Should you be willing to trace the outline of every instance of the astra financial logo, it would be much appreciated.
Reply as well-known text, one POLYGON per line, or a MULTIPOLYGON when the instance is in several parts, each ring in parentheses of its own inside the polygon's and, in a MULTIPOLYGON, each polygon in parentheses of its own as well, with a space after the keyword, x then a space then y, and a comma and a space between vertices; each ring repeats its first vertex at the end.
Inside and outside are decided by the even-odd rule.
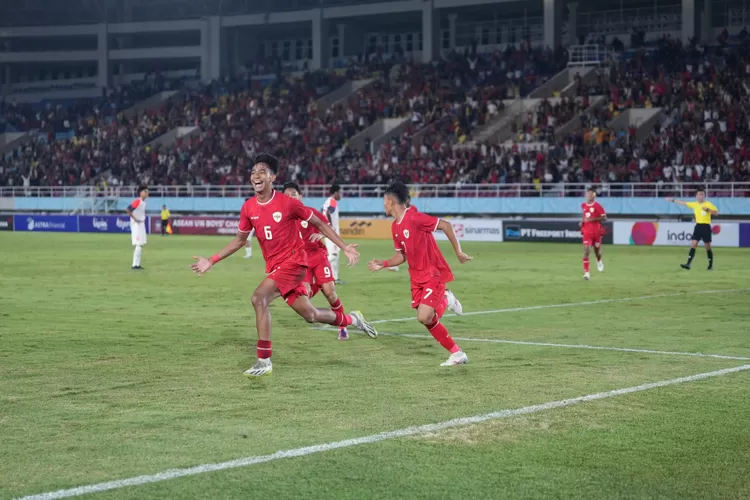
POLYGON ((33 217, 29 217, 26 219, 27 225, 27 231, 44 230, 50 231, 59 230, 66 230, 66 222, 54 222, 50 220, 39 220, 33 217))

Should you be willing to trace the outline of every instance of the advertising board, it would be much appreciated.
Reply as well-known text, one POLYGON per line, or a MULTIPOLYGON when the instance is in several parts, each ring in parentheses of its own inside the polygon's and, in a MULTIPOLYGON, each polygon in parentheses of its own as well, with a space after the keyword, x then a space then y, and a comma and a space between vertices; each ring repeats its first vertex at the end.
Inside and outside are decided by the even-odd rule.
MULTIPOLYGON (((503 221, 503 233, 504 241, 543 242, 582 243, 582 234, 578 222, 572 221, 545 221, 520 220, 516 221, 503 221)), ((613 243, 613 228, 612 223, 607 222, 603 223, 604 233, 602 240, 603 244, 609 244, 613 243)))
MULTIPOLYGON (((615 222, 614 239, 614 244, 635 245, 668 246, 683 246, 688 245, 692 239, 692 233, 695 223, 681 222, 619 221, 615 222)), ((712 225, 712 245, 720 247, 740 247, 740 223, 719 223, 712 225)))

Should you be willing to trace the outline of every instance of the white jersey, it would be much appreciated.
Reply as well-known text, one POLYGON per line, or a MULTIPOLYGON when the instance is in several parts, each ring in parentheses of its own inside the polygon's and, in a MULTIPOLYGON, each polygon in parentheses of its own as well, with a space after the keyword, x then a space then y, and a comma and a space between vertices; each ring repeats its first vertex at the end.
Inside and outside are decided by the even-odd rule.
POLYGON ((134 218, 142 222, 138 223, 132 217, 130 223, 132 245, 145 245, 147 242, 146 217, 146 201, 138 198, 132 202, 129 207, 134 218))
POLYGON ((329 218, 331 225, 336 233, 340 235, 339 214, 339 206, 337 201, 334 197, 329 197, 325 202, 323 208, 323 213, 326 214, 329 218))
POLYGON ((146 201, 141 199, 142 198, 137 198, 131 203, 129 207, 135 218, 142 221, 145 221, 146 213, 146 201))

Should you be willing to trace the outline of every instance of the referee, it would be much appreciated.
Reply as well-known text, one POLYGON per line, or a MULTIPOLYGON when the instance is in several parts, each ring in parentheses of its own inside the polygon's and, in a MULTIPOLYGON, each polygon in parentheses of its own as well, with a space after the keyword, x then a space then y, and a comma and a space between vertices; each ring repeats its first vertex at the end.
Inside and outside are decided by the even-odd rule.
POLYGON ((167 230, 171 214, 166 205, 163 205, 161 212, 161 235, 164 236, 167 234, 167 230))
POLYGON ((691 248, 689 252, 689 256, 686 264, 681 264, 682 268, 689 270, 697 248, 699 241, 703 240, 707 253, 709 264, 707 270, 713 270, 713 253, 711 245, 712 239, 711 217, 718 215, 718 209, 710 202, 705 200, 706 195, 705 189, 701 188, 696 192, 696 202, 686 202, 672 198, 666 200, 693 209, 696 223, 692 235, 691 248))

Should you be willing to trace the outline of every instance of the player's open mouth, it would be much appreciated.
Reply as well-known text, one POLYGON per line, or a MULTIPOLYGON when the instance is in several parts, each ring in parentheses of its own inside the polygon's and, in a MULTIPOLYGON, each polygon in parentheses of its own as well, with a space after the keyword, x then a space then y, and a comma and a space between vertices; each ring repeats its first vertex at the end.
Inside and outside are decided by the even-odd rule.
POLYGON ((254 181, 253 184, 254 188, 258 189, 262 188, 262 187, 264 183, 261 181, 254 181))

